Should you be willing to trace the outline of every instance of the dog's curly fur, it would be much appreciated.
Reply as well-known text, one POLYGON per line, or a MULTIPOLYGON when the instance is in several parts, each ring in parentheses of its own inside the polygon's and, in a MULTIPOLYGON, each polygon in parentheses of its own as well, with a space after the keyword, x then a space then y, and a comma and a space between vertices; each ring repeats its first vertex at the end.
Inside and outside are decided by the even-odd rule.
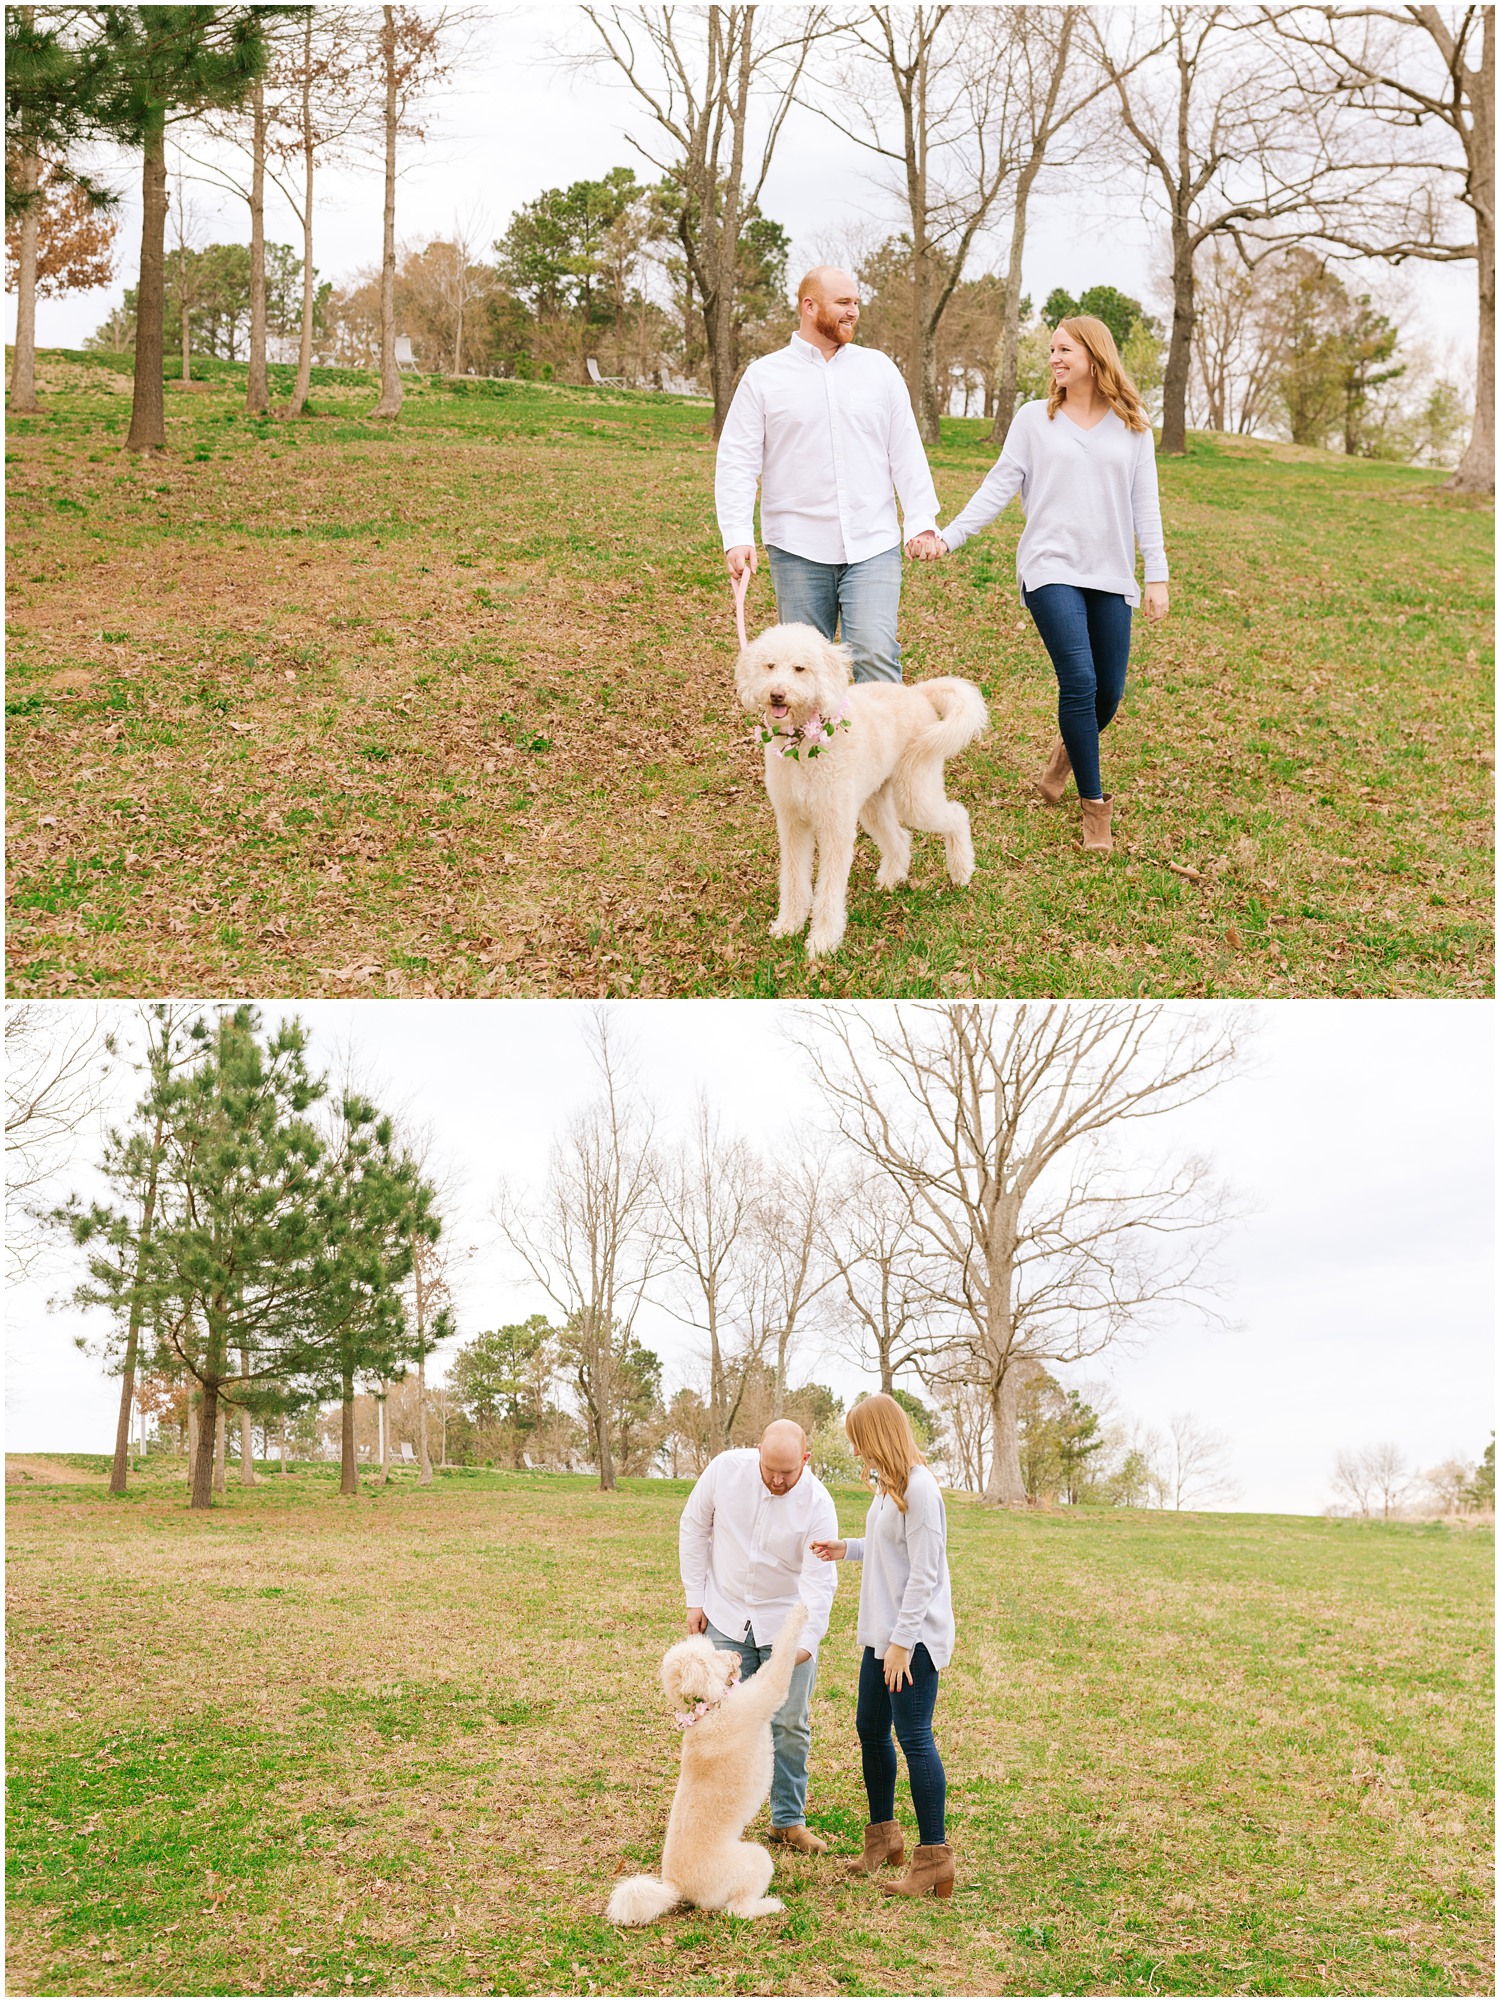
POLYGON ((815 714, 829 719, 847 704, 848 725, 822 741, 817 756, 782 757, 775 740, 766 747, 766 780, 780 840, 780 908, 770 930, 775 937, 796 934, 811 919, 805 947, 810 958, 836 950, 844 934, 846 888, 859 826, 872 836, 882 856, 876 884, 885 889, 906 880, 911 856, 910 828, 943 835, 949 877, 961 887, 972 879, 974 856, 967 811, 944 796, 943 764, 989 727, 983 694, 972 682, 946 676, 912 684, 873 682, 851 685, 849 653, 805 624, 773 626, 741 651, 734 672, 740 705, 772 728, 797 728, 815 714))
POLYGON ((661 1669, 663 1689, 675 1706, 706 1700, 716 1706, 683 1733, 680 1775, 668 1822, 661 1881, 641 1874, 621 1881, 609 1899, 606 1916, 619 1925, 647 1924, 681 1902, 750 1918, 782 1910, 780 1900, 765 1896, 775 1865, 763 1846, 738 1840, 743 1829, 769 1794, 773 1761, 770 1721, 787 1696, 807 1609, 797 1604, 787 1618, 766 1663, 747 1681, 736 1683, 740 1660, 700 1636, 677 1644, 664 1657, 661 1669))

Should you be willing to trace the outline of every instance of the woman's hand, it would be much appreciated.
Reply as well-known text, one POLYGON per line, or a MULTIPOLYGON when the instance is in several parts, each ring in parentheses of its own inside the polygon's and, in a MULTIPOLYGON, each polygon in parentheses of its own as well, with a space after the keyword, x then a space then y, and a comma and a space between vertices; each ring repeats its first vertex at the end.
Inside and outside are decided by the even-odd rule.
POLYGON ((884 1680, 888 1690, 896 1691, 913 1681, 909 1671, 910 1650, 893 1643, 887 1649, 883 1657, 884 1680))
POLYGON ((825 1562, 842 1561, 846 1554, 848 1544, 844 1541, 812 1541, 810 1548, 815 1555, 825 1562))
POLYGON ((1158 622, 1168 616, 1169 606, 1168 586, 1163 582, 1145 583, 1143 595, 1143 610, 1149 622, 1158 622))

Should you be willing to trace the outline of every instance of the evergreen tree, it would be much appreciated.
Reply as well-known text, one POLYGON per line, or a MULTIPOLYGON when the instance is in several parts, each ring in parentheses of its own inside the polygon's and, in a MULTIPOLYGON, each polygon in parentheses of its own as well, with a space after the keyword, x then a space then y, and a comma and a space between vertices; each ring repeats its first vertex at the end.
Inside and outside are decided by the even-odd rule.
POLYGON ((90 51, 90 122, 119 142, 141 150, 143 211, 132 416, 127 449, 158 449, 165 445, 163 382, 167 126, 211 108, 242 104, 265 69, 268 56, 264 8, 154 5, 135 7, 107 6, 96 11, 100 37, 90 51))

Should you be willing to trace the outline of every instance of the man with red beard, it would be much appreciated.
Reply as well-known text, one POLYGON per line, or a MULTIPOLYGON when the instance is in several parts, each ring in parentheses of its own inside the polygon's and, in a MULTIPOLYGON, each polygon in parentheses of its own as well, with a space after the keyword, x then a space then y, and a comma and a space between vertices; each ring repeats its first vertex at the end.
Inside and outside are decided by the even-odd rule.
POLYGON ((799 327, 785 349, 750 363, 737 389, 720 438, 716 469, 716 509, 731 578, 756 568, 754 512, 757 483, 761 490, 761 524, 781 623, 804 623, 850 648, 856 681, 902 680, 897 626, 901 584, 902 538, 895 501, 899 494, 909 555, 936 553, 938 501, 904 381, 888 356, 853 343, 860 310, 856 280, 836 267, 817 267, 802 279, 798 295, 799 327))

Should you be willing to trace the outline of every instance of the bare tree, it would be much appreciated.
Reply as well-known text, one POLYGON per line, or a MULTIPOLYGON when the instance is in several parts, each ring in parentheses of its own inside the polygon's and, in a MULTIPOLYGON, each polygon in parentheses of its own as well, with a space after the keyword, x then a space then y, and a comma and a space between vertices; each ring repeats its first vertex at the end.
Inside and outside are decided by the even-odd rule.
POLYGON ((1166 1438, 1147 1433, 1148 1482, 1158 1506, 1178 1511, 1209 1506, 1234 1499, 1239 1490, 1231 1469, 1227 1437, 1208 1428, 1190 1412, 1174 1412, 1170 1418, 1166 1438))
POLYGON ((847 1313, 839 1317, 849 1351, 866 1367, 873 1361, 883 1393, 892 1394, 896 1373, 934 1361, 930 1319, 933 1285, 922 1234, 914 1221, 908 1196, 887 1178, 866 1176, 839 1195, 830 1220, 828 1251, 842 1281, 847 1313))
POLYGON ((1326 163, 1313 135, 1296 116, 1287 65, 1276 65, 1264 39, 1252 39, 1253 19, 1228 6, 1180 6, 1089 11, 1092 48, 1114 89, 1125 142, 1133 148, 1168 227, 1171 258, 1172 326, 1164 377, 1161 451, 1177 455, 1186 452, 1186 409, 1196 318, 1196 258, 1215 236, 1231 236, 1247 259, 1297 234, 1291 219, 1308 224, 1311 200, 1326 163), (1265 235, 1269 225, 1280 226, 1273 240, 1265 235))
POLYGON ((408 7, 383 6, 380 11, 377 54, 384 189, 381 283, 381 391, 371 416, 391 419, 399 414, 403 393, 396 353, 395 298, 396 256, 395 212, 398 142, 403 135, 417 139, 424 136, 416 114, 423 95, 449 71, 453 59, 447 43, 454 28, 474 17, 451 9, 432 11, 408 7))
POLYGON ((812 47, 828 30, 826 10, 817 7, 781 12, 748 4, 701 8, 583 6, 600 46, 594 59, 614 64, 660 131, 656 150, 629 134, 630 143, 676 190, 674 222, 690 278, 703 311, 714 410, 713 435, 719 436, 738 376, 735 338, 740 232, 759 202, 784 122, 793 104, 812 47), (757 144, 750 129, 760 93, 768 100, 757 144))
POLYGON ((1387 1519, 1397 1511, 1412 1489, 1413 1475, 1404 1454, 1393 1442, 1385 1441, 1355 1449, 1343 1449, 1336 1455, 1332 1479, 1335 1495, 1364 1518, 1377 1513, 1387 1519))
POLYGON ((1017 108, 1016 182, 1011 201, 1011 225, 992 442, 1003 443, 1014 415, 1019 371, 1022 278, 1030 199, 1043 168, 1057 164, 1056 145, 1060 134, 1111 85, 1092 61, 1080 76, 1077 33, 1082 9, 1028 7, 1023 32, 1014 38, 1008 57, 1017 108))
POLYGON ((690 1144, 677 1150, 658 1170, 656 1192, 661 1214, 663 1268, 676 1272, 687 1290, 690 1322, 707 1336, 708 1406, 715 1452, 727 1449, 751 1369, 760 1356, 757 1333, 747 1315, 749 1233, 760 1194, 760 1165, 742 1138, 725 1134, 706 1096, 699 1097, 690 1144))
POLYGON ((1471 1464, 1457 1457, 1451 1457, 1421 1471, 1419 1477, 1427 1503, 1439 1514, 1446 1516, 1464 1513, 1467 1508, 1467 1490, 1474 1471, 1471 1464))
POLYGON ((992 1438, 987 1500, 1023 1506, 1016 1397, 1037 1364, 1077 1360, 1151 1327, 1166 1310, 1183 1304, 1207 1315, 1213 1284, 1210 1250, 1230 1214, 1227 1197, 1198 1157, 1155 1168, 1131 1158, 1124 1148, 1138 1124, 1206 1097, 1235 1063, 1239 1025, 1232 1015, 1152 1005, 1022 1004, 927 1005, 856 1017, 839 1010, 808 1030, 824 1094, 848 1143, 904 1196, 934 1271, 932 1310, 946 1316, 961 1379, 981 1385, 990 1404, 992 1438))
POLYGON ((908 391, 924 442, 936 443, 943 399, 937 379, 937 340, 944 313, 962 279, 976 241, 990 224, 1003 186, 1016 170, 1026 111, 1015 58, 1030 31, 1028 11, 982 6, 920 5, 913 7, 877 6, 847 22, 842 33, 855 55, 837 84, 812 104, 845 135, 896 170, 910 245, 910 332, 905 353, 908 391))
POLYGON ((749 1305, 757 1352, 763 1360, 774 1357, 773 1417, 783 1415, 791 1349, 821 1299, 840 1277, 836 1263, 824 1256, 831 1171, 829 1155, 802 1140, 789 1143, 784 1154, 796 1164, 781 1168, 758 1198, 753 1223, 755 1270, 749 1305))
MULTIPOLYGON (((460 1253, 449 1228, 434 1238, 414 1231, 410 1243, 412 1269, 406 1288, 408 1320, 417 1357, 416 1423, 420 1486, 433 1484, 428 1429, 427 1359, 452 1333, 452 1273, 460 1253)), ((406 1154, 418 1165, 423 1181, 433 1188, 436 1208, 445 1218, 454 1208, 457 1194, 456 1179, 451 1167, 439 1164, 436 1136, 430 1125, 401 1121, 406 1154)))
POLYGON ((1332 105, 1361 128, 1361 135, 1319 197, 1319 238, 1356 255, 1403 261, 1474 261, 1479 279, 1475 416, 1468 447, 1449 485, 1458 491, 1493 494, 1495 369, 1494 8, 1472 4, 1443 7, 1432 5, 1301 6, 1262 10, 1267 26, 1297 51, 1299 84, 1310 106, 1332 105), (1473 239, 1455 235, 1454 202, 1470 209, 1473 239))
POLYGON ((631 1345, 635 1320, 659 1255, 654 1212, 657 1175, 650 1117, 633 1095, 628 1063, 608 1013, 601 1011, 593 1017, 589 1041, 601 1088, 595 1101, 571 1121, 565 1138, 554 1147, 541 1197, 529 1203, 503 1182, 494 1206, 495 1221, 528 1272, 566 1319, 578 1388, 593 1438, 601 1490, 616 1487, 611 1428, 618 1397, 620 1367, 631 1345))
POLYGON ((75 1157, 105 1102, 110 1070, 110 1048, 99 1009, 89 1005, 24 1002, 8 1005, 5 1015, 6 1191, 6 1251, 10 1277, 17 1281, 31 1270, 48 1237, 48 1229, 30 1208, 45 1183, 75 1157))

